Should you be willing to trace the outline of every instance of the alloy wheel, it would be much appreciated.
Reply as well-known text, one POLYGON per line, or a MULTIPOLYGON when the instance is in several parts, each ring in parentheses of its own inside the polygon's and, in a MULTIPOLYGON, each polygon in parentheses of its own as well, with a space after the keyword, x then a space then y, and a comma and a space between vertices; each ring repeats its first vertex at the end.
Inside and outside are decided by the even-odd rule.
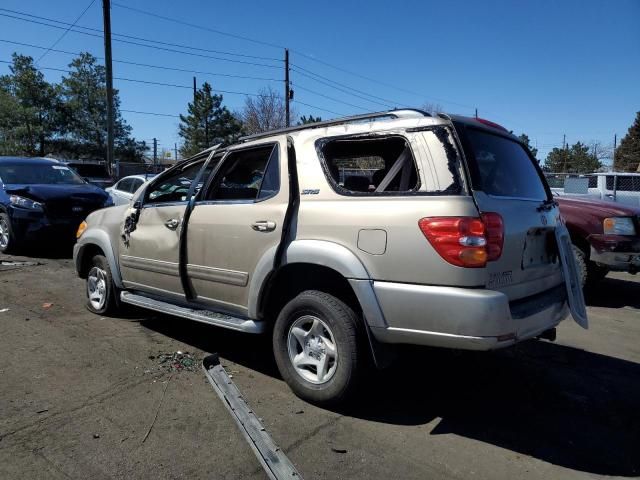
POLYGON ((92 307, 96 310, 101 310, 105 305, 107 298, 107 276, 104 270, 94 265, 89 272, 87 278, 87 294, 92 307))
POLYGON ((0 217, 0 248, 5 248, 8 246, 10 238, 10 232, 9 227, 4 217, 0 217))
POLYGON ((297 374, 309 382, 315 384, 323 384, 329 381, 335 374, 338 363, 338 352, 333 334, 327 324, 317 317, 312 315, 304 315, 295 320, 289 330, 287 341, 289 358, 297 374))

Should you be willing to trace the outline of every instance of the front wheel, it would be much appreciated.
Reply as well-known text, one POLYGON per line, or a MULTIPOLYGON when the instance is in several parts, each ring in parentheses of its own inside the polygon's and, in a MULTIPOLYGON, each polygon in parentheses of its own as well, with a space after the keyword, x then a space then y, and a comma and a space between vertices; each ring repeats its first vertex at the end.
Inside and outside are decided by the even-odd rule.
POLYGON ((310 402, 318 404, 335 404, 346 400, 354 390, 360 371, 360 366, 363 354, 358 341, 358 318, 354 311, 338 298, 323 292, 310 290, 303 292, 287 303, 278 316, 273 330, 273 345, 275 358, 280 372, 283 378, 296 395, 310 402))
POLYGON ((608 272, 607 268, 598 266, 595 262, 588 260, 584 251, 575 245, 573 245, 574 255, 582 287, 589 287, 604 279, 608 272))
POLYGON ((106 258, 102 255, 96 255, 92 258, 86 281, 87 307, 91 312, 101 315, 105 315, 113 313, 117 310, 118 304, 116 296, 117 292, 112 279, 112 275, 106 258))
POLYGON ((12 229, 9 217, 6 213, 0 211, 0 253, 12 253, 15 249, 15 238, 12 229))

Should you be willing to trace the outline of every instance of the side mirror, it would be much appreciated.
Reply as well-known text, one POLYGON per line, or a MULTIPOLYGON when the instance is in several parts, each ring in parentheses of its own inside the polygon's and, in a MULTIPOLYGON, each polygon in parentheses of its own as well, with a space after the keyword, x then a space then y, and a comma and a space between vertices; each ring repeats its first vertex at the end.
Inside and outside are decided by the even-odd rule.
POLYGON ((138 210, 141 209, 142 205, 142 201, 140 200, 136 200, 133 205, 134 208, 138 210))

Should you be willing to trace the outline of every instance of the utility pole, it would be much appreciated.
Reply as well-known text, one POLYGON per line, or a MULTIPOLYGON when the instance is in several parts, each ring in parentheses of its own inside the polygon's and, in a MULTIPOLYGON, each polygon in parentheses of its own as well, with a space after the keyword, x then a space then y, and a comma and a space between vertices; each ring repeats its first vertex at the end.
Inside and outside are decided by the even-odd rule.
POLYGON ((286 127, 290 127, 290 91, 289 68, 289 53, 288 49, 285 49, 285 101, 286 123, 286 127))
POLYGON ((194 75, 193 77, 193 100, 195 105, 196 96, 197 88, 197 86, 196 78, 194 75))
POLYGON ((174 143, 174 159, 177 163, 178 159, 178 156, 177 143, 174 143))
POLYGON ((154 136, 153 141, 153 163, 155 169, 157 166, 157 140, 154 136))
POLYGON ((563 134, 563 149, 567 148, 566 147, 566 134, 563 134))
POLYGON ((479 109, 475 108, 475 117, 477 120, 478 116, 478 110, 479 109))
POLYGON ((111 176, 119 177, 119 165, 116 161, 114 172, 114 112, 113 89, 112 54, 111 41, 111 30, 110 7, 110 0, 103 0, 104 45, 105 53, 106 92, 107 128, 107 149, 106 156, 107 170, 111 176))
POLYGON ((614 134, 614 142, 612 166, 612 169, 615 173, 616 169, 616 156, 617 138, 617 134, 614 134))

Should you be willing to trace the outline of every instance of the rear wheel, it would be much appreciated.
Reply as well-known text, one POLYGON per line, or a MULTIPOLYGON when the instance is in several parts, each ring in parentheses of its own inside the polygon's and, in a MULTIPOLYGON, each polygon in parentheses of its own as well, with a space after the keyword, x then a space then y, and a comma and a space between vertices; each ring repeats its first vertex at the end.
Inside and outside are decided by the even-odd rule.
POLYGON ((12 253, 15 249, 15 238, 11 227, 11 223, 9 218, 7 214, 3 212, 0 212, 0 253, 12 253))
POLYGON ((353 392, 361 369, 360 366, 363 353, 358 343, 358 319, 354 311, 338 298, 320 291, 309 290, 301 293, 289 302, 281 311, 274 326, 273 339, 274 354, 281 375, 296 395, 310 402, 320 404, 334 404, 346 400, 353 392))
POLYGON ((87 307, 91 312, 102 315, 112 314, 117 310, 118 304, 116 297, 117 293, 115 285, 113 284, 112 275, 106 258, 102 255, 96 255, 92 258, 86 281, 87 307))

